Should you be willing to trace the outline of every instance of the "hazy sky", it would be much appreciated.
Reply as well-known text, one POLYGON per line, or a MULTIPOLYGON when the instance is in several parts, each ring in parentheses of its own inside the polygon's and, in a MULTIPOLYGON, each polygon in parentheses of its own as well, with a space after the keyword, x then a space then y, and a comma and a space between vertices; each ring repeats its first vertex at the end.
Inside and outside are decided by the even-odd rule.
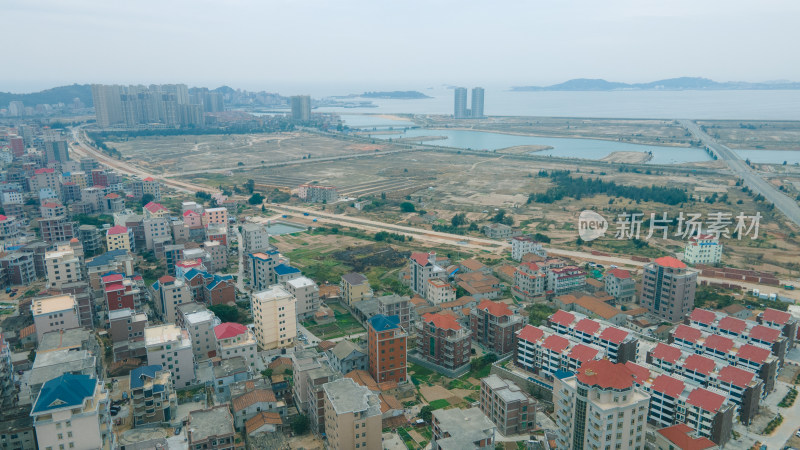
POLYGON ((556 83, 580 77, 636 82, 681 76, 702 76, 721 81, 737 80, 754 81, 785 79, 800 81, 800 64, 796 46, 800 39, 800 3, 796 0, 775 1, 703 0, 553 0, 549 1, 381 0, 178 1, 0 0, 3 34, 0 91, 24 92, 70 83, 140 83, 183 82, 193 86, 215 87, 224 84, 239 88, 280 91, 285 94, 325 90, 333 94, 372 88, 408 89, 443 84, 502 86, 556 83))

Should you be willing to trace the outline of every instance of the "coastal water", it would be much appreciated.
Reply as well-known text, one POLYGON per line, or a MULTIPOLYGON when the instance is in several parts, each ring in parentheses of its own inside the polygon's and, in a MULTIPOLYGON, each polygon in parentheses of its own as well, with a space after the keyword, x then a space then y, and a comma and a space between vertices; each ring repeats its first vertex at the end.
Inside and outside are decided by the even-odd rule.
MULTIPOLYGON (((568 117, 690 119, 759 120, 800 120, 800 90, 788 91, 754 90, 708 91, 623 91, 583 92, 563 91, 535 92, 514 92, 505 87, 485 87, 485 114, 492 116, 551 116, 568 117)), ((378 107, 372 108, 352 108, 330 107, 315 109, 320 112, 387 114, 397 113, 420 114, 453 114, 453 91, 444 87, 427 87, 418 90, 432 98, 414 100, 368 99, 357 98, 356 100, 370 100, 378 107)))
POLYGON ((390 139, 434 136, 445 137, 445 139, 429 140, 421 140, 417 142, 429 145, 491 151, 522 145, 535 145, 550 146, 554 148, 530 153, 539 156, 549 156, 599 160, 615 151, 651 152, 653 156, 649 163, 654 164, 674 164, 710 160, 704 150, 697 148, 687 148, 632 144, 590 139, 553 138, 529 136, 520 136, 478 131, 439 129, 410 129, 396 134, 376 134, 371 136, 380 139, 390 139))

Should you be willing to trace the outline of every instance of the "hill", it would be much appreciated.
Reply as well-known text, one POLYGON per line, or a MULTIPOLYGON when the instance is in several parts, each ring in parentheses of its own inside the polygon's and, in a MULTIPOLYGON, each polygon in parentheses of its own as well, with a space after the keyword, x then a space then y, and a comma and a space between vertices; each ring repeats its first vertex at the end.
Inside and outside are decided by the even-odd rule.
POLYGON ((91 85, 87 84, 72 84, 74 85, 57 87, 33 93, 17 94, 6 92, 0 92, 0 107, 6 107, 10 101, 21 101, 27 106, 33 106, 40 104, 71 103, 76 96, 86 105, 90 107, 93 106, 91 90, 91 85))
POLYGON ((612 82, 602 79, 574 79, 558 84, 547 86, 518 86, 512 87, 511 91, 601 91, 624 90, 795 90, 800 89, 800 83, 784 81, 759 83, 743 82, 717 82, 706 78, 696 77, 680 77, 678 78, 665 79, 646 83, 630 83, 612 82))

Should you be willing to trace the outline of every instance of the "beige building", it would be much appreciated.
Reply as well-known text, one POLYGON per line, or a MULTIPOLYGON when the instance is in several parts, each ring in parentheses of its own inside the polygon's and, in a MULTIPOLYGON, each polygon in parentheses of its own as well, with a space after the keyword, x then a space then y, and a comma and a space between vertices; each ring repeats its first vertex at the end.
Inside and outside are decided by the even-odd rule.
POLYGON ((223 207, 219 207, 215 208, 211 208, 205 209, 202 219, 203 225, 207 226, 209 224, 219 224, 227 226, 228 222, 228 210, 223 207))
POLYGON ((432 414, 432 422, 431 427, 432 431, 431 448, 435 450, 451 450, 470 449, 491 450, 495 448, 495 437, 496 427, 478 408, 462 409, 437 409, 432 414))
POLYGON ((172 379, 175 387, 180 388, 190 385, 195 378, 195 368, 191 342, 188 332, 172 324, 149 327, 145 328, 145 344, 147 355, 148 365, 161 365, 164 370, 169 370, 172 374, 172 379))
POLYGON ((291 279, 285 282, 284 285, 288 292, 292 294, 297 299, 296 308, 296 314, 299 319, 304 319, 312 316, 318 311, 320 304, 319 289, 316 283, 309 278, 302 276, 297 278, 291 279))
POLYGON ((89 375, 65 374, 44 383, 31 411, 37 438, 38 448, 44 450, 78 449, 82 450, 111 448, 113 440, 109 411, 110 395, 101 382, 89 375))
POLYGON ((342 301, 350 306, 357 302, 370 299, 372 298, 374 294, 367 277, 362 274, 352 272, 354 273, 348 273, 342 276, 340 286, 342 301))
POLYGON ((236 323, 227 322, 216 326, 214 329, 217 345, 217 356, 222 359, 226 359, 240 356, 244 357, 248 365, 254 366, 257 358, 257 343, 254 333, 246 326, 236 323))
POLYGON ((673 257, 668 256, 655 259, 651 264, 644 265, 640 304, 652 314, 661 319, 671 322, 677 322, 683 320, 694 307, 694 303, 697 283, 697 272, 688 271, 686 264, 673 257))
POLYGON ((556 446, 559 450, 576 449, 644 449, 646 428, 650 396, 634 385, 635 374, 626 366, 603 359, 584 362, 575 375, 561 379, 555 378, 553 394, 553 401, 555 405, 556 424, 558 428, 556 446))
POLYGON ((183 281, 167 275, 162 277, 152 286, 153 292, 153 299, 158 313, 166 323, 176 323, 178 316, 178 307, 183 304, 193 302, 191 288, 183 281))
POLYGON ((69 245, 62 245, 55 251, 45 252, 45 265, 48 283, 48 287, 59 289, 65 284, 81 281, 83 278, 80 259, 69 245))
POLYGON ((502 379, 494 373, 488 377, 481 379, 480 409, 497 427, 499 432, 504 435, 518 435, 527 433, 535 428, 536 402, 511 381, 502 379))
POLYGON ((269 289, 252 294, 252 306, 257 340, 263 349, 286 348, 294 345, 297 333, 296 305, 297 301, 293 295, 280 285, 272 285, 269 289))
POLYGON ((38 342, 40 342, 45 333, 53 331, 65 330, 80 327, 77 303, 73 295, 61 295, 34 299, 31 306, 31 310, 37 335, 38 342))
POLYGON ((456 299, 456 289, 449 283, 439 278, 434 278, 427 281, 426 293, 425 298, 434 305, 455 301, 456 299))
POLYGON ((107 251, 111 251, 119 249, 125 249, 123 250, 133 251, 133 240, 131 236, 131 230, 124 226, 118 225, 107 230, 106 235, 107 251))
POLYGON ((323 385, 325 400, 325 431, 328 441, 328 448, 332 450, 371 449, 379 449, 382 445, 382 424, 381 405, 379 396, 366 387, 358 385, 350 378, 342 378, 323 385))

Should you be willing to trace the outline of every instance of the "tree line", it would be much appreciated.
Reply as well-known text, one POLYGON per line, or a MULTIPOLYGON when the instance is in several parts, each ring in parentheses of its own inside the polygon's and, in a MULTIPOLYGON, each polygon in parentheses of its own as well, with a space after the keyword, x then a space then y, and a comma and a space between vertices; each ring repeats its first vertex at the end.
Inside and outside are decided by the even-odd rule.
POLYGON ((685 190, 678 188, 652 185, 648 187, 643 187, 620 185, 613 181, 605 181, 598 178, 571 177, 571 171, 567 170, 549 172, 540 170, 539 176, 548 176, 555 185, 543 193, 533 193, 529 195, 528 203, 552 203, 567 198, 573 198, 579 200, 584 197, 589 197, 600 194, 604 194, 613 197, 620 197, 638 201, 649 201, 662 203, 670 205, 676 205, 688 201, 689 197, 685 190))

